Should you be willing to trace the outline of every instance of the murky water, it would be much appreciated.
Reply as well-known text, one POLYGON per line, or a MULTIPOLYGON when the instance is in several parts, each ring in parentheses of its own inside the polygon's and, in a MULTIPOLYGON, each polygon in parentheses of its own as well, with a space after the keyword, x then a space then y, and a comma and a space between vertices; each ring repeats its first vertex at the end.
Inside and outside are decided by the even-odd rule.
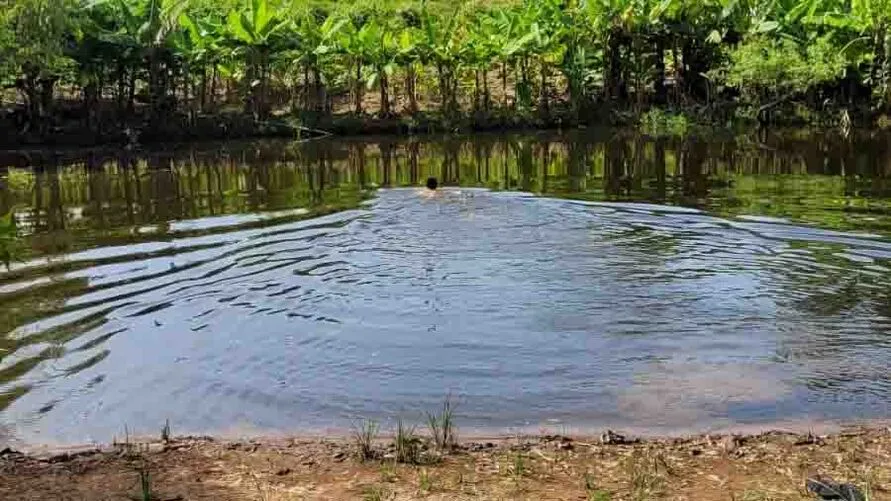
POLYGON ((591 136, 519 136, 431 141, 260 143, 108 157, 72 155, 28 170, 10 169, 0 185, 0 213, 13 209, 31 256, 0 276, 0 438, 35 443, 109 441, 125 432, 156 435, 168 418, 177 432, 302 432, 346 428, 360 415, 385 421, 398 414, 417 419, 450 392, 459 399, 460 424, 469 430, 499 432, 543 426, 572 429, 625 428, 673 432, 791 421, 825 421, 888 417, 891 392, 891 209, 891 152, 887 138, 812 142, 797 138, 702 143, 591 136), (416 187, 433 174, 450 185, 433 197, 416 187))

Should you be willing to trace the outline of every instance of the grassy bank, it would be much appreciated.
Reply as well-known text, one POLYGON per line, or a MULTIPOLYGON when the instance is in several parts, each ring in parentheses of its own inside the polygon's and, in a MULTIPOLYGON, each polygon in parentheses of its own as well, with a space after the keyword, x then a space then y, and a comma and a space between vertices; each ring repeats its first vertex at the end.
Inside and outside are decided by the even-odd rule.
POLYGON ((347 438, 220 441, 209 438, 184 438, 148 443, 121 443, 103 450, 39 457, 22 455, 8 450, 0 454, 0 498, 26 501, 67 499, 212 500, 386 500, 527 499, 608 501, 664 499, 760 501, 817 499, 806 490, 806 479, 817 476, 856 485, 870 501, 891 499, 891 430, 862 428, 827 436, 798 435, 776 432, 752 436, 699 436, 685 439, 623 440, 609 433, 601 437, 525 436, 479 441, 456 442, 445 452, 430 435, 417 439, 418 456, 400 456, 399 436, 371 434, 364 450, 361 442, 347 438))

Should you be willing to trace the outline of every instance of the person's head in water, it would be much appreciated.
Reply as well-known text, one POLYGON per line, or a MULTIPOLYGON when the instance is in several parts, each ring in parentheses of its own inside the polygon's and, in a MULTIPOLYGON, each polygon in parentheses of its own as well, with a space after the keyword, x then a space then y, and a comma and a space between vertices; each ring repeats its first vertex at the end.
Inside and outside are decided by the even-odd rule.
POLYGON ((436 177, 429 177, 426 182, 426 187, 431 190, 436 190, 438 187, 438 181, 436 177))

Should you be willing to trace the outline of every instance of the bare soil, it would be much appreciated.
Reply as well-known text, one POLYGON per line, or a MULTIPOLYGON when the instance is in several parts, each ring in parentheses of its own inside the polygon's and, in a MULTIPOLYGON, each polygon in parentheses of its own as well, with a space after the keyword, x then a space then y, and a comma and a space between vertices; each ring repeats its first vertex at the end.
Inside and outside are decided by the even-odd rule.
POLYGON ((872 500, 891 500, 891 428, 852 429, 824 437, 776 432, 750 436, 699 436, 694 438, 629 441, 612 435, 576 439, 559 436, 527 437, 461 443, 455 450, 443 454, 425 446, 419 465, 396 463, 392 446, 384 439, 377 440, 375 459, 360 461, 350 437, 220 441, 209 438, 180 438, 165 442, 114 445, 103 449, 37 457, 6 450, 0 454, 0 499, 21 501, 44 500, 143 500, 140 472, 149 483, 153 500, 410 500, 646 500, 650 499, 759 501, 815 499, 806 491, 805 479, 816 474, 857 485, 872 500))

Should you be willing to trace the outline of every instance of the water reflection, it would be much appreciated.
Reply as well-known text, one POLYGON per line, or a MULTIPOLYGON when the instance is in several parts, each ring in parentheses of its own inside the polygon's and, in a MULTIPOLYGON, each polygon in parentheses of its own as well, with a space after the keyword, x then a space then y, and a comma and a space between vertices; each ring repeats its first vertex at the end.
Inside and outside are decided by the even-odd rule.
POLYGON ((516 136, 480 136, 434 140, 379 139, 373 142, 337 140, 300 144, 273 142, 196 147, 160 153, 112 155, 73 153, 36 161, 37 173, 16 170, 0 184, 0 214, 15 208, 38 253, 54 253, 102 243, 138 240, 140 226, 155 226, 163 234, 167 223, 178 220, 321 206, 357 206, 368 188, 417 185, 428 176, 437 176, 446 184, 517 190, 591 200, 643 201, 697 207, 721 215, 756 214, 783 217, 828 227, 889 233, 891 154, 888 136, 867 137, 851 142, 819 137, 778 137, 763 143, 741 137, 723 141, 651 139, 597 131, 589 134, 516 136))
POLYGON ((33 250, 32 259, 0 277, 0 423, 24 439, 107 440, 124 423, 149 432, 169 418, 188 431, 216 431, 246 422, 253 427, 280 429, 343 426, 356 414, 384 418, 404 410, 432 407, 448 389, 464 395, 462 410, 468 426, 499 430, 556 421, 578 426, 630 425, 671 430, 782 419, 886 417, 891 381, 886 369, 891 356, 891 286, 887 142, 879 136, 839 144, 786 137, 765 142, 657 140, 596 132, 584 135, 487 136, 425 140, 330 141, 301 144, 270 142, 104 157, 93 155, 54 158, 31 171, 8 167, 0 193, 1 210, 13 209, 33 250), (430 175, 451 186, 436 197, 421 197, 413 190, 375 190, 382 187, 418 186, 430 175))

